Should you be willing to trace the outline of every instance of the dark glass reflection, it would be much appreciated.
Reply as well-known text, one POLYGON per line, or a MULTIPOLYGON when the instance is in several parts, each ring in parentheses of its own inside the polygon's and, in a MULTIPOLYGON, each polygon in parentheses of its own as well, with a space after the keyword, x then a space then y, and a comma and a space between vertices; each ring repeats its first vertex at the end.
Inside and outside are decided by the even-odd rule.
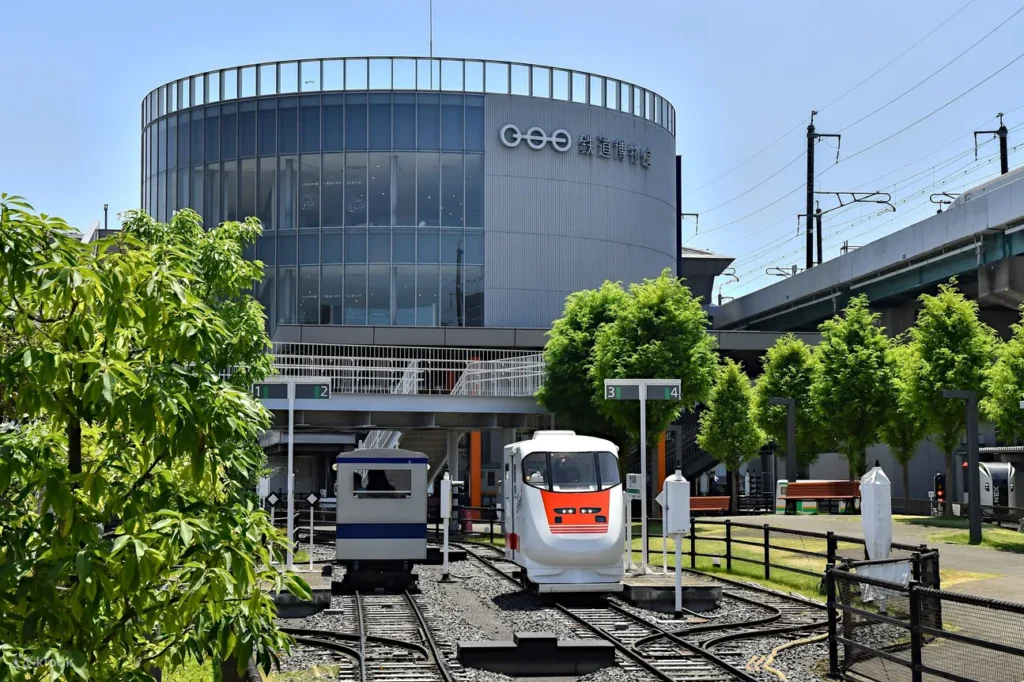
POLYGON ((386 152, 371 152, 369 156, 368 179, 368 225, 373 226, 387 226, 391 225, 392 203, 390 154, 386 152))
POLYGON ((465 150, 480 152, 484 151, 484 119, 483 98, 475 96, 465 96, 465 150))
POLYGON ((219 107, 209 107, 206 109, 205 132, 205 159, 208 161, 214 161, 220 159, 220 141, 219 134, 220 130, 219 121, 219 107))
POLYGON ((280 98, 278 102, 278 154, 295 154, 298 150, 298 141, 297 100, 293 98, 280 98))
POLYGON ((322 223, 324 227, 341 227, 344 223, 344 153, 329 153, 322 156, 323 169, 322 192, 321 196, 322 210, 322 223))
POLYGON ((365 226, 367 222, 367 154, 363 152, 347 152, 345 158, 345 226, 365 226))
POLYGON ((440 220, 439 200, 440 182, 440 171, 439 164, 440 158, 438 154, 417 154, 417 226, 439 226, 440 220))
POLYGON ((440 122, 439 99, 438 95, 430 94, 419 94, 417 101, 417 150, 438 150, 440 146, 440 122))
POLYGON ((194 165, 204 160, 204 138, 203 115, 203 109, 192 111, 191 130, 191 155, 190 162, 194 165))
POLYGON ((241 220, 252 216, 257 216, 256 203, 256 159, 252 158, 248 158, 240 160, 239 207, 238 212, 241 220))
POLYGON ((464 126, 463 113, 463 97, 459 95, 442 95, 441 122, 441 149, 452 151, 461 151, 463 147, 464 126))
POLYGON ((441 225, 448 227, 463 227, 463 155, 454 153, 442 153, 441 158, 441 225))
POLYGON ((279 211, 277 229, 281 230, 296 229, 296 203, 298 188, 298 159, 294 156, 280 156, 278 164, 278 186, 277 191, 279 211))
POLYGON ((313 97, 303 97, 301 101, 301 109, 300 130, 301 140, 300 151, 304 153, 318 152, 320 148, 320 99, 317 95, 313 97))
POLYGON ((323 151, 344 151, 344 126, 345 112, 343 95, 324 95, 323 100, 322 135, 323 151))
POLYGON ((484 227, 484 194, 483 155, 477 154, 466 154, 464 158, 465 168, 465 227, 484 227))
POLYGON ((365 150, 367 146, 367 111, 366 94, 348 94, 346 98, 346 127, 345 144, 347 150, 365 150))
POLYGON ((238 151, 239 157, 251 157, 256 155, 256 119, 255 102, 250 101, 240 103, 239 120, 238 151))
POLYGON ((274 199, 276 183, 276 157, 261 157, 259 161, 259 168, 257 192, 257 216, 261 222, 264 230, 274 230, 274 199))
POLYGON ((239 220, 237 207, 238 201, 238 161, 224 161, 222 167, 221 183, 222 185, 222 219, 225 221, 234 221, 239 220))
POLYGON ((221 137, 221 158, 226 160, 236 158, 237 154, 237 105, 234 104, 230 105, 225 105, 222 107, 220 120, 221 124, 220 139, 221 137))
POLYGON ((393 147, 391 137, 392 125, 391 94, 370 94, 369 99, 369 148, 376 150, 389 150, 393 147))
POLYGON ((300 228, 315 228, 320 226, 320 155, 302 155, 301 160, 301 169, 299 193, 300 209, 300 228))
POLYGON ((414 150, 416 146, 416 95, 409 93, 396 93, 393 97, 393 148, 397 150, 414 150))

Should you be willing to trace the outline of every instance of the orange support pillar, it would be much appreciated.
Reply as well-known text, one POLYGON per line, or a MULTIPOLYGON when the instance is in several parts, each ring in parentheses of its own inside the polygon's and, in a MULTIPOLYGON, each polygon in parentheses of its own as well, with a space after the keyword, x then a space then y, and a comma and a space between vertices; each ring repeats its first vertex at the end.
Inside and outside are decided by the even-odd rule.
MULTIPOLYGON (((663 490, 666 474, 666 433, 662 432, 659 439, 657 450, 657 481, 656 486, 660 494, 663 490)), ((657 504, 659 517, 662 515, 662 506, 657 504)))
MULTIPOLYGON (((469 474, 470 506, 479 508, 482 504, 482 440, 480 431, 470 432, 469 451, 470 458, 469 465, 470 470, 469 474)), ((479 519, 479 512, 474 511, 470 514, 470 518, 479 519)))

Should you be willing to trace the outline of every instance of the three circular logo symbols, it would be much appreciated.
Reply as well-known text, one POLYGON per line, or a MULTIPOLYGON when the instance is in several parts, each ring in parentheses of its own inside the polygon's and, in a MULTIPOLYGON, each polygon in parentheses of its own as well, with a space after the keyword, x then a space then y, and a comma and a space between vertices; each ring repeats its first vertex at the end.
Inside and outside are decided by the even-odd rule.
POLYGON ((563 153, 569 150, 572 145, 572 137, 565 129, 557 129, 550 136, 540 127, 530 127, 524 135, 515 124, 507 124, 500 129, 500 138, 503 144, 510 148, 517 147, 524 140, 532 149, 539 150, 543 148, 549 143, 554 150, 563 153))

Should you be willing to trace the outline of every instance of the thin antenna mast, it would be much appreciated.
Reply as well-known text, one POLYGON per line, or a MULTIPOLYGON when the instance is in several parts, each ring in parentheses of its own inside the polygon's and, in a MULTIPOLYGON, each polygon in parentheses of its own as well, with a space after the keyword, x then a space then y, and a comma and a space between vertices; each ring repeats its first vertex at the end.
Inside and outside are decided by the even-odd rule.
POLYGON ((433 89, 433 73, 432 52, 433 54, 432 45, 432 0, 428 0, 428 15, 429 13, 428 21, 429 55, 430 73, 430 88, 433 89))

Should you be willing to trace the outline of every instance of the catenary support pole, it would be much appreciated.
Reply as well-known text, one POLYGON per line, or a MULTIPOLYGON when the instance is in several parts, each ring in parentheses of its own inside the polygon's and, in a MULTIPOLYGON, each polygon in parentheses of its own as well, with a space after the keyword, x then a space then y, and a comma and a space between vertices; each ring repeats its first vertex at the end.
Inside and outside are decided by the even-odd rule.
POLYGON ((806 269, 811 269, 814 264, 814 236, 811 227, 812 217, 814 213, 814 153, 815 135, 814 116, 816 112, 812 111, 810 122, 807 128, 807 140, 806 161, 807 172, 806 187, 806 214, 807 218, 806 239, 806 269))
POLYGON ((823 248, 822 225, 822 211, 819 206, 815 212, 815 228, 817 252, 817 264, 821 265, 823 261, 823 248))
POLYGON ((295 382, 288 382, 288 439, 287 462, 287 513, 286 526, 287 538, 286 563, 288 570, 293 570, 294 553, 293 549, 294 515, 294 419, 295 397, 295 382))
POLYGON ((648 530, 647 526, 648 518, 647 504, 649 483, 647 479, 647 454, 646 431, 646 385, 642 384, 639 387, 640 417, 641 493, 641 533, 642 541, 641 564, 641 574, 647 574, 648 558, 648 530))

